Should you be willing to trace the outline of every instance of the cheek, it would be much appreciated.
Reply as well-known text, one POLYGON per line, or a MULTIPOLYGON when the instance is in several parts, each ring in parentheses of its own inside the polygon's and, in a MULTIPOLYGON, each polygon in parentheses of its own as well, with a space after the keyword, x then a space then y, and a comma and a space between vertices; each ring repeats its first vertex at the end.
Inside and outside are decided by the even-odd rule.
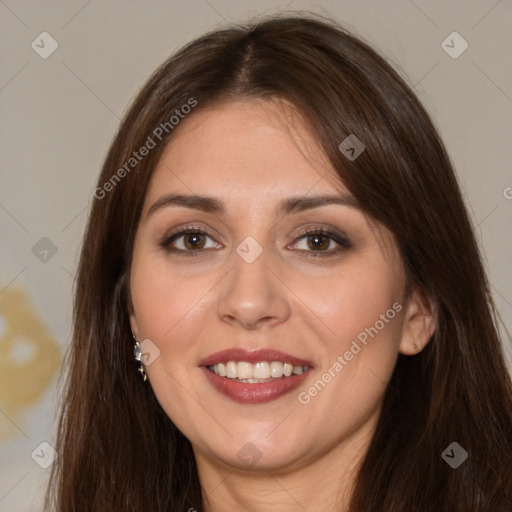
POLYGON ((320 286, 312 286, 305 280, 303 293, 325 325, 329 327, 329 335, 322 337, 324 354, 312 386, 302 390, 301 403, 311 407, 310 412, 318 413, 317 417, 333 419, 332 428, 336 428, 336 418, 345 417, 347 429, 352 420, 346 417, 346 412, 351 411, 353 418, 366 416, 378 404, 392 373, 397 359, 402 327, 401 278, 393 267, 382 259, 371 263, 354 264, 347 271, 335 273, 320 286))
POLYGON ((172 271, 169 265, 157 262, 153 256, 144 254, 134 260, 131 277, 131 285, 132 299, 141 336, 152 339, 156 342, 165 342, 182 322, 190 324, 200 314, 208 291, 213 285, 205 275, 200 278, 180 275, 172 271))
POLYGON ((362 422, 376 414, 397 360, 402 321, 401 305, 392 299, 397 297, 388 291, 384 293, 372 287, 347 287, 338 294, 337 302, 325 302, 326 314, 325 321, 336 334, 324 339, 325 356, 321 366, 306 387, 298 390, 298 400, 307 415, 310 428, 332 432, 336 436, 344 437, 355 430, 362 422))
POLYGON ((141 339, 150 339, 158 348, 159 354, 152 364, 146 367, 146 372, 155 395, 167 414, 179 429, 188 432, 191 427, 192 419, 200 417, 204 412, 191 397, 200 396, 200 390, 196 389, 196 380, 190 378, 197 364, 197 345, 192 341, 200 339, 203 322, 207 309, 208 287, 204 276, 200 279, 186 278, 172 274, 163 266, 142 256, 134 259, 131 278, 132 298, 141 339))
POLYGON ((352 341, 359 338, 362 342, 377 335, 392 341, 391 351, 397 350, 401 324, 399 312, 402 308, 400 303, 402 280, 393 267, 383 260, 376 258, 374 262, 354 261, 345 267, 326 276, 300 280, 300 285, 296 289, 297 296, 306 297, 307 306, 329 329, 329 334, 326 340, 330 346, 330 353, 348 350, 352 341))

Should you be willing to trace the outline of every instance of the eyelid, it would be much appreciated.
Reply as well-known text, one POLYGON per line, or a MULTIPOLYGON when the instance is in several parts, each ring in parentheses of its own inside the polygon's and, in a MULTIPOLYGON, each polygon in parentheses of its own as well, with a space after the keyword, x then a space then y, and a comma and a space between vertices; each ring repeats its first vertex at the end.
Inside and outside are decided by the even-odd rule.
POLYGON ((338 229, 329 226, 321 225, 309 225, 305 228, 300 228, 298 232, 294 237, 300 237, 308 234, 315 233, 320 233, 328 235, 332 235, 339 238, 347 241, 348 243, 348 238, 346 234, 342 231, 338 229))
POLYGON ((216 230, 212 228, 209 225, 205 226, 200 223, 196 224, 189 223, 191 224, 183 224, 178 226, 174 228, 170 231, 166 232, 165 238, 168 239, 174 235, 179 234, 190 231, 195 231, 200 232, 210 237, 223 238, 223 236, 216 230))

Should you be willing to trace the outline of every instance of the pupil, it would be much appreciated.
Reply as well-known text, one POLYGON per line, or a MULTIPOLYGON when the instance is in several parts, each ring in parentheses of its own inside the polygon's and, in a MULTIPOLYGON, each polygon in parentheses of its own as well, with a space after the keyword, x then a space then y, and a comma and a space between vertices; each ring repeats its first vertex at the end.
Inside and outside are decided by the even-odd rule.
POLYGON ((191 233, 193 234, 188 234, 185 238, 185 245, 190 249, 195 249, 202 248, 205 242, 201 239, 202 235, 198 233, 191 233))

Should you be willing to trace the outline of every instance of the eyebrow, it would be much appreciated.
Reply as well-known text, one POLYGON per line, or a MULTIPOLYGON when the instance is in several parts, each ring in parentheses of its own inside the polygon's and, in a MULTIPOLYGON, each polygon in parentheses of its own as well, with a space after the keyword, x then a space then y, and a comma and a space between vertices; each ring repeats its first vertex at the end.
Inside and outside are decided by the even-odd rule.
MULTIPOLYGON (((164 208, 174 206, 179 206, 202 211, 208 213, 223 214, 226 210, 223 202, 213 197, 193 195, 175 194, 168 194, 158 199, 149 209, 147 215, 147 219, 156 212, 164 208)), ((308 196, 291 197, 281 202, 277 208, 278 213, 286 215, 324 206, 334 204, 360 209, 360 207, 354 196, 348 195, 330 195, 308 196)))

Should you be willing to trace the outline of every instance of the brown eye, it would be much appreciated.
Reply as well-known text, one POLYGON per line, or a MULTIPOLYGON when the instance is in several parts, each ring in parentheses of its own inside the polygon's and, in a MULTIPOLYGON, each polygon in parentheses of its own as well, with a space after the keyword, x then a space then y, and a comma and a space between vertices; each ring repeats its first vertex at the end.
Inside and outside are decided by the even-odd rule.
POLYGON ((214 241, 208 234, 203 231, 196 228, 187 228, 169 236, 161 242, 161 246, 167 251, 173 253, 179 253, 183 255, 193 255, 198 254, 204 250, 220 248, 223 247, 214 241))
POLYGON ((187 249, 192 250, 197 249, 201 249, 205 246, 206 242, 205 237, 202 233, 190 233, 183 236, 184 241, 184 245, 187 249))
POLYGON ((324 229, 314 228, 302 232, 294 244, 295 248, 302 252, 307 256, 333 256, 343 251, 352 247, 350 243, 344 234, 333 232, 324 229))
POLYGON ((325 235, 321 234, 314 234, 307 237, 308 242, 308 246, 311 250, 316 251, 320 250, 322 251, 328 249, 330 244, 331 239, 325 235))

